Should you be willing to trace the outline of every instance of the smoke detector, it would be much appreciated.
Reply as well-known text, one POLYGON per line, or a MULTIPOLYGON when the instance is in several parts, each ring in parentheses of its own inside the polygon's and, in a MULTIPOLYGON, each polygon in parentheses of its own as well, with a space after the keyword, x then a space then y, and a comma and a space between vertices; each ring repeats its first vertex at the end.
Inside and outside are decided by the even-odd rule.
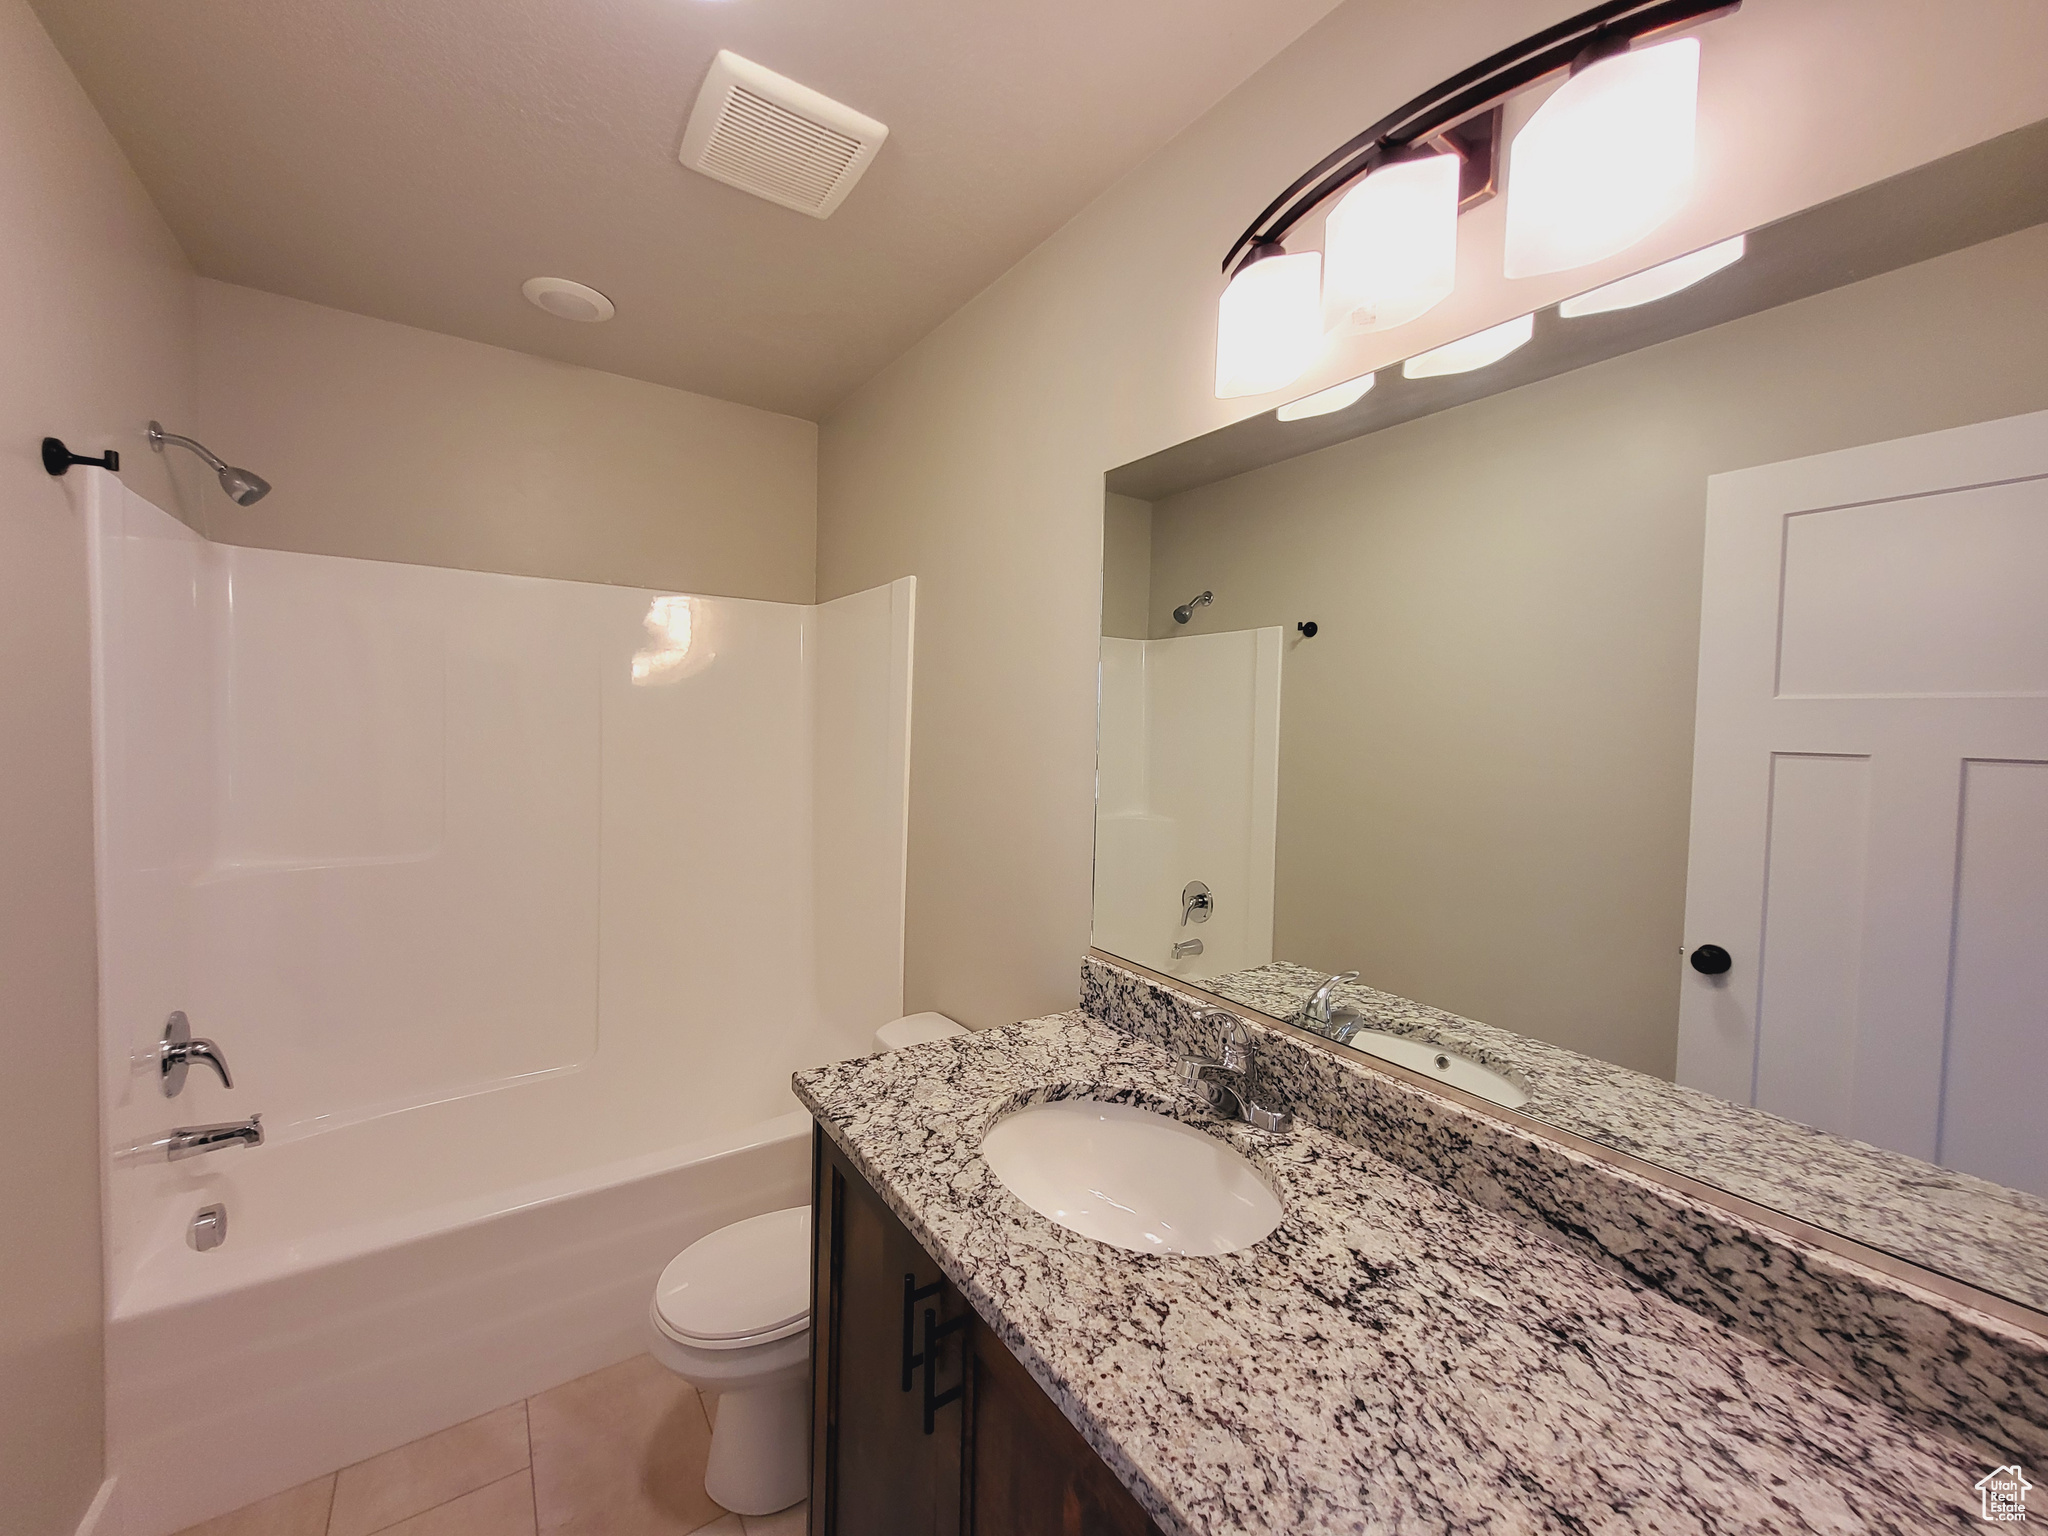
POLYGON ((718 53, 698 97, 682 141, 679 158, 685 166, 774 203, 823 219, 837 209, 872 161, 888 133, 886 126, 813 90, 726 50, 718 53))

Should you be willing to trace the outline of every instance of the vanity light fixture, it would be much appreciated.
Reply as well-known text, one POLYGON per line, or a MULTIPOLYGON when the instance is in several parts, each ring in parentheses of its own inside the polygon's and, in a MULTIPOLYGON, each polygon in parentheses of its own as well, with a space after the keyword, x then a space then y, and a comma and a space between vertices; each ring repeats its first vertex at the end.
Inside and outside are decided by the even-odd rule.
POLYGON ((1288 422, 1333 413, 1347 408, 1371 390, 1376 380, 1376 375, 1370 372, 1280 406, 1275 413, 1278 420, 1288 422))
POLYGON ((1284 243, 1296 226, 1331 198, 1357 187, 1328 218, 1329 291, 1314 307, 1340 330, 1385 329, 1421 314, 1444 296, 1443 187, 1449 168, 1426 161, 1449 156, 1459 165, 1458 208, 1492 196, 1503 102, 1561 70, 1572 74, 1516 138, 1511 163, 1521 190, 1510 189, 1510 277, 1597 260, 1643 237, 1680 207, 1690 187, 1699 50, 1697 39, 1652 40, 1740 9, 1740 0, 1606 0, 1454 74, 1354 136, 1296 178, 1237 236, 1221 263, 1228 284, 1219 311, 1216 395, 1223 398, 1276 391, 1306 371, 1320 348, 1307 338, 1300 299, 1312 253, 1288 256, 1284 243), (1282 259, 1299 264, 1291 273, 1266 272, 1256 285, 1244 281, 1257 270, 1282 259), (1389 178, 1388 171, 1418 163, 1426 167, 1389 178))
POLYGON ((1662 299, 1691 286, 1740 260, 1746 251, 1746 236, 1740 235, 1563 301, 1558 307, 1559 316, 1567 319, 1628 308, 1662 299))
POLYGON ((1312 364, 1323 343, 1320 297, 1321 255, 1315 252, 1289 254, 1277 243, 1255 249, 1250 259, 1236 272, 1219 301, 1216 392, 1218 399, 1264 394, 1286 387, 1312 364))
POLYGON ((1325 328, 1336 334, 1363 333, 1390 329, 1418 318, 1450 295, 1455 281, 1462 160, 1453 153, 1432 153, 1390 163, 1364 177, 1334 208, 1327 219, 1325 237, 1324 314, 1325 328))
POLYGON ((1533 334, 1533 314, 1528 314, 1409 358, 1403 365, 1404 378, 1415 379, 1450 375, 1472 371, 1498 361, 1528 342, 1533 334))
POLYGON ((1637 243, 1676 213, 1688 196, 1693 175, 1700 43, 1685 37, 1636 52, 1619 52, 1578 68, 1537 110, 1515 138, 1510 149, 1504 271, 1509 279, 1551 274, 1603 260, 1637 243))

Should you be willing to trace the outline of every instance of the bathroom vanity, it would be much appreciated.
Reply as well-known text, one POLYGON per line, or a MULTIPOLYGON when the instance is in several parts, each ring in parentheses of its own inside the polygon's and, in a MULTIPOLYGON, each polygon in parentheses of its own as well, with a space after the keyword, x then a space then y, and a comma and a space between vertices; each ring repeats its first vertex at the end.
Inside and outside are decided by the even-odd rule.
POLYGON ((1995 1467, 2048 1454, 2048 1344, 2040 1335, 1720 1210, 1253 1018, 1260 1071, 1300 1117, 1286 1134, 1217 1119, 1177 1094, 1180 1056, 1219 1054, 1193 995, 1091 957, 1078 1012, 798 1074, 795 1089, 817 1119, 813 1536, 919 1531, 1251 1533, 1636 1529, 1736 1532, 1969 1530, 1975 1521, 1974 1483, 1995 1467), (1279 1226, 1249 1246, 1203 1259, 1131 1253, 1071 1231, 1015 1198, 979 1153, 992 1125, 1052 1098, 1135 1105, 1201 1129, 1251 1161, 1282 1203, 1279 1226))
POLYGON ((1019 1536, 1071 1531, 1116 1536, 1146 1536, 1158 1529, 1000 1339, 976 1314, 931 1256, 821 1127, 814 1138, 812 1531, 927 1536, 1019 1536))

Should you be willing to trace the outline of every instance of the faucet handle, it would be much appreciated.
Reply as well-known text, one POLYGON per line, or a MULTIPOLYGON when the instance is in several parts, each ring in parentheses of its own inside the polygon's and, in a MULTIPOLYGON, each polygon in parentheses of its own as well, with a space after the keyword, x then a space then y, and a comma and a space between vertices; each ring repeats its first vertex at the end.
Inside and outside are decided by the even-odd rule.
POLYGON ((224 1087, 232 1090, 233 1082, 225 1057, 211 1040, 192 1037, 188 1018, 183 1011, 174 1011, 167 1020, 158 1052, 161 1084, 165 1097, 175 1097, 183 1090, 190 1062, 198 1061, 210 1066, 219 1076, 224 1087))
POLYGON ((1242 1119, 1256 1129, 1277 1134, 1287 1134, 1295 1128, 1295 1117, 1290 1109, 1267 1109, 1248 1100, 1241 1100, 1242 1119))

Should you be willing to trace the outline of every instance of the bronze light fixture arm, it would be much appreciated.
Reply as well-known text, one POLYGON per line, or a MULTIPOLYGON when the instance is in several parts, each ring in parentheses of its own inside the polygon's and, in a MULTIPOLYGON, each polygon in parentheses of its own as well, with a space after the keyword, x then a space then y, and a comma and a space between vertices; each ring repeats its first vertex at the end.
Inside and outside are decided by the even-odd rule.
POLYGON ((1622 51, 1635 42, 1664 31, 1729 14, 1739 9, 1741 0, 1609 0, 1480 61, 1407 102, 1331 152, 1282 191, 1235 240, 1221 264, 1227 276, 1279 245, 1292 228, 1323 202, 1361 176, 1408 153, 1560 69, 1622 51))

